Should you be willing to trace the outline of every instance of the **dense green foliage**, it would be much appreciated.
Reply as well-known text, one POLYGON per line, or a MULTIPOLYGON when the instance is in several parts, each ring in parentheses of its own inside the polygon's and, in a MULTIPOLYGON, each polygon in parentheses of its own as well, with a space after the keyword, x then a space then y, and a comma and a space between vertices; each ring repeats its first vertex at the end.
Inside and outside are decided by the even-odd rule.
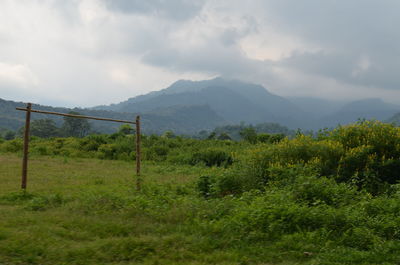
MULTIPOLYGON (((82 119, 70 117, 63 117, 64 122, 61 131, 64 136, 71 137, 82 137, 87 136, 89 132, 91 127, 87 119, 82 119)), ((70 111, 69 114, 78 115, 82 115, 78 112, 70 111)))
MULTIPOLYGON (((251 139, 252 134, 254 138, 254 133, 258 134, 258 135, 262 134, 273 135, 278 135, 295 136, 295 131, 288 129, 288 128, 277 123, 260 123, 253 125, 247 125, 243 123, 237 125, 232 125, 220 126, 215 128, 214 132, 216 136, 226 134, 231 138, 235 140, 239 140, 249 136, 251 137, 247 139, 251 139)), ((205 139, 204 132, 199 133, 199 138, 205 139)), ((260 138, 261 142, 267 142, 266 140, 261 138, 260 138)), ((256 142, 255 138, 251 141, 256 142)))
MULTIPOLYGON (((50 119, 41 119, 33 120, 30 125, 30 135, 42 138, 61 137, 83 137, 89 134, 91 129, 90 123, 85 119, 69 117, 64 116, 62 126, 58 127, 54 121, 50 119)), ((22 126, 17 132, 16 136, 22 137, 24 135, 25 127, 26 126, 22 126)), ((82 115, 78 112, 72 111, 67 114, 82 115)), ((9 138, 11 139, 15 137, 9 138)))
POLYGON ((293 139, 286 138, 275 144, 259 144, 248 147, 245 153, 231 169, 222 176, 216 176, 213 180, 216 187, 216 195, 230 193, 234 194, 255 189, 261 190, 270 183, 281 182, 290 182, 295 180, 299 174, 305 172, 309 175, 319 177, 327 177, 336 181, 354 185, 373 194, 377 194, 388 191, 391 184, 399 183, 400 161, 400 129, 390 124, 371 121, 366 121, 356 124, 336 128, 335 130, 321 133, 317 138, 300 134, 293 139))
MULTIPOLYGON (((30 127, 30 135, 35 136, 43 138, 57 137, 62 135, 60 128, 58 128, 54 121, 50 119, 38 119, 40 120, 35 120, 31 122, 30 127)), ((24 128, 25 127, 22 127, 21 134, 22 135, 24 128)))
MULTIPOLYGON (((0 229, 0 254, 10 262, 41 264, 61 263, 84 264, 108 263, 163 264, 398 264, 400 241, 400 129, 392 125, 371 121, 364 121, 323 132, 316 137, 299 134, 292 139, 285 138, 270 142, 271 135, 263 135, 266 141, 195 140, 171 135, 157 136, 143 136, 144 167, 142 192, 134 191, 133 183, 126 172, 133 171, 133 163, 128 162, 130 169, 125 168, 125 161, 110 161, 125 169, 107 171, 104 167, 105 160, 82 160, 74 163, 72 157, 89 157, 128 161, 134 159, 134 136, 121 131, 112 135, 95 135, 79 138, 32 139, 32 155, 63 156, 50 174, 62 174, 63 181, 44 178, 42 183, 53 183, 51 187, 37 186, 38 192, 22 194, 7 191, 7 185, 0 189, 0 207, 15 207, 15 213, 31 216, 37 222, 34 234, 42 239, 39 244, 18 245, 11 232, 14 220, 0 222, 6 228, 2 236, 0 229), (47 220, 51 230, 50 240, 45 239, 38 220, 47 220), (72 181, 68 174, 81 179, 82 187, 62 187, 72 181), (56 248, 46 248, 59 237, 63 240, 56 248), (85 175, 94 163, 92 175, 85 175), (125 176, 126 180, 117 182, 119 175, 125 176), (62 244, 71 247, 60 251, 62 244), (60 226, 70 229, 65 231, 60 226)), ((0 143, 0 152, 21 152, 22 141, 17 139, 0 143)), ((39 181, 42 171, 38 171, 35 181, 39 181)), ((8 183, 9 174, 0 175, 8 183)), ((52 162, 45 160, 43 167, 52 162)))
MULTIPOLYGON (((209 166, 226 166, 233 163, 233 153, 248 145, 247 143, 234 142, 227 140, 223 141, 219 140, 201 140, 179 137, 160 136, 152 135, 150 136, 142 135, 142 156, 144 160, 155 161, 167 161, 176 164, 203 164, 209 166)), ((110 135, 92 135, 81 138, 52 138, 46 139, 35 137, 31 137, 30 146, 30 153, 41 155, 59 155, 67 157, 92 158, 126 160, 134 160, 136 155, 135 135, 127 134, 124 127, 120 132, 110 135)), ((22 152, 22 147, 23 143, 22 139, 18 138, 0 143, 0 152, 22 152)))

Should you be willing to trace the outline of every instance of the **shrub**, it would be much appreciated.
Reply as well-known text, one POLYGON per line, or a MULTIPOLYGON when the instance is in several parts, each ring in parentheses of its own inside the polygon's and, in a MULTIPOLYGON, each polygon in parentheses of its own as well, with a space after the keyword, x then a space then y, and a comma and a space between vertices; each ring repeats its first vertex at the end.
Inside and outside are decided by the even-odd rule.
POLYGON ((339 161, 343 152, 343 148, 339 143, 327 140, 321 141, 317 141, 308 136, 302 135, 292 140, 287 139, 275 145, 261 145, 254 149, 249 151, 247 155, 247 159, 243 161, 241 166, 244 170, 243 174, 256 183, 262 186, 266 184, 271 180, 276 180, 283 177, 292 175, 293 170, 297 171, 302 168, 307 168, 318 175, 323 176, 328 176, 335 175, 339 161))
POLYGON ((32 149, 32 153, 35 153, 41 155, 49 155, 50 153, 48 149, 46 144, 41 144, 43 145, 35 145, 32 149))
POLYGON ((212 177, 208 176, 201 176, 197 181, 197 183, 196 188, 200 195, 206 198, 210 196, 211 195, 212 187, 213 182, 212 177))
POLYGON ((190 163, 192 165, 200 164, 200 163, 204 164, 209 167, 216 166, 228 166, 232 164, 233 162, 233 158, 228 153, 224 152, 226 151, 209 149, 204 151, 194 153, 191 158, 190 163))
POLYGON ((98 149, 98 150, 97 154, 98 158, 105 159, 114 159, 116 158, 115 154, 117 149, 116 150, 115 144, 102 144, 98 149))
MULTIPOLYGON (((390 190, 390 185, 398 183, 400 179, 400 135, 400 129, 389 124, 367 121, 356 124, 337 128, 331 132, 327 132, 316 139, 299 133, 296 138, 290 140, 286 138, 275 144, 259 144, 247 151, 240 163, 239 169, 234 174, 238 176, 246 176, 247 181, 253 185, 243 185, 244 190, 255 188, 261 189, 266 185, 272 182, 288 183, 298 176, 307 174, 320 177, 325 176, 340 182, 355 184, 360 188, 376 195, 390 190)), ((260 138, 270 142, 270 138, 264 135, 260 138)), ((231 173, 230 178, 236 178, 231 173)))
POLYGON ((364 188, 373 193, 376 194, 386 190, 387 184, 396 184, 400 179, 400 147, 400 130, 392 125, 374 121, 364 121, 357 124, 337 128, 332 132, 331 137, 342 143, 346 151, 340 161, 337 176, 338 181, 342 181, 351 182, 357 184, 360 188, 364 188))
POLYGON ((358 200, 361 196, 354 187, 344 183, 336 183, 334 179, 330 179, 325 177, 321 177, 299 176, 291 187, 291 191, 293 195, 293 199, 300 202, 304 202, 311 206, 315 205, 324 204, 332 206, 338 207, 351 204, 358 200))
POLYGON ((100 146, 100 145, 105 144, 109 141, 107 141, 107 136, 103 135, 90 135, 90 136, 80 139, 80 149, 86 151, 97 151, 100 146))
POLYGON ((263 143, 269 143, 270 141, 271 136, 270 134, 262 133, 263 134, 258 134, 257 137, 257 141, 263 143))
POLYGON ((5 141, 1 146, 1 150, 5 152, 21 152, 23 149, 23 143, 22 139, 17 139, 19 138, 7 141, 5 141))

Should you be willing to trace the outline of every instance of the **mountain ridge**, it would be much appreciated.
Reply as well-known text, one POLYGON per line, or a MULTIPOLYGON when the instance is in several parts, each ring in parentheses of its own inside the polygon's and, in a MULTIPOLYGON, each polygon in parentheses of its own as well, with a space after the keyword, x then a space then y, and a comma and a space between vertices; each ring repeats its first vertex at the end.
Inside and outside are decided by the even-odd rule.
MULTIPOLYGON (((101 116, 122 119, 134 119, 135 114, 141 114, 145 133, 155 133, 159 134, 166 130, 171 130, 178 134, 194 134, 201 130, 211 130, 218 126, 231 125, 242 123, 250 124, 269 123, 278 123, 291 129, 315 130, 342 125, 362 119, 370 119, 387 120, 400 111, 400 106, 387 103, 377 98, 362 99, 348 102, 328 100, 306 97, 300 98, 290 97, 286 98, 270 93, 267 89, 260 85, 248 83, 242 81, 219 78, 208 80, 197 81, 183 80, 178 80, 166 88, 128 99, 119 103, 106 106, 98 106, 90 108, 66 108, 35 105, 41 109, 65 112, 72 110, 93 116, 101 116)), ((16 114, 15 107, 23 107, 24 103, 0 100, 0 127, 14 129, 23 125, 24 118, 23 113, 16 114)), ((107 125, 95 123, 95 127, 98 131, 108 133, 115 131, 119 125, 107 125)), ((59 125, 63 118, 54 118, 59 125)), ((53 118, 50 116, 41 116, 41 118, 53 118)))
POLYGON ((297 127, 301 124, 295 121, 305 115, 298 107, 282 97, 273 94, 260 85, 246 83, 242 81, 219 78, 215 78, 210 80, 195 81, 183 80, 179 80, 168 87, 159 91, 131 98, 118 104, 114 104, 107 106, 96 106, 94 109, 114 110, 127 112, 138 111, 150 111, 156 107, 167 107, 184 103, 186 105, 209 105, 217 114, 230 123, 237 123, 243 121, 250 123, 258 123, 266 121, 273 122, 279 122, 286 126, 297 127))

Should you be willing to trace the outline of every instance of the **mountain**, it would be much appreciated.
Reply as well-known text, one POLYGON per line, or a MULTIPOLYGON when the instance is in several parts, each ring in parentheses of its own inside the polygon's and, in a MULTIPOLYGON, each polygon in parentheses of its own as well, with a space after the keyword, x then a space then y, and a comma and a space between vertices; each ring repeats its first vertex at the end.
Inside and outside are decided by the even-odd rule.
POLYGON ((354 101, 344 105, 340 110, 329 115, 325 116, 319 120, 320 127, 324 126, 329 127, 335 126, 339 124, 345 124, 350 123, 356 121, 360 119, 374 119, 384 121, 388 119, 397 112, 400 112, 400 106, 398 105, 387 103, 380 99, 376 98, 371 98, 362 100, 354 101))
MULTIPOLYGON (((158 108, 157 111, 146 113, 126 113, 104 110, 100 110, 73 108, 74 109, 67 108, 53 107, 34 104, 32 106, 33 109, 57 112, 66 113, 70 111, 75 111, 84 115, 109 118, 127 120, 134 120, 137 114, 141 114, 142 128, 143 132, 147 134, 160 134, 167 130, 171 130, 179 134, 193 134, 203 129, 213 129, 217 126, 225 123, 225 121, 206 105, 178 106, 173 106, 166 108, 158 108)), ((25 121, 25 112, 16 110, 15 107, 26 107, 25 103, 4 100, 0 98, 0 128, 12 130, 17 130, 23 126, 25 121)), ((103 121, 89 120, 93 130, 102 133, 112 133, 118 130, 121 123, 109 122, 103 121)), ((32 113, 31 120, 42 119, 52 119, 59 127, 63 122, 63 117, 59 116, 44 114, 32 113)))
POLYGON ((346 102, 335 100, 330 100, 318 98, 308 97, 288 97, 286 98, 296 105, 303 111, 307 114, 308 118, 319 119, 327 115, 333 114, 341 109, 346 103, 346 102))
MULTIPOLYGON (((84 109, 75 108, 71 109, 37 105, 32 106, 37 109, 62 112, 76 111, 86 115, 128 120, 133 120, 137 114, 141 114, 144 133, 149 134, 153 133, 160 134, 169 129, 177 134, 184 134, 193 135, 202 130, 212 130, 219 126, 245 124, 277 123, 292 129, 315 130, 326 127, 332 127, 357 121, 359 119, 376 119, 384 121, 400 111, 400 107, 375 98, 346 102, 303 97, 291 97, 285 98, 272 94, 262 86, 235 80, 229 80, 221 78, 199 81, 180 80, 164 89, 128 99, 120 103, 84 109)), ((2 100, 0 98, 0 128, 15 130, 23 126, 25 113, 15 110, 16 107, 24 107, 25 103, 2 100)), ((93 130, 104 133, 111 133, 116 131, 121 124, 109 122, 91 121, 93 130)), ((59 127, 63 121, 62 117, 49 115, 33 114, 31 119, 38 119, 49 118, 54 120, 59 127)))
POLYGON ((389 123, 394 123, 395 125, 400 126, 400 112, 399 112, 395 114, 388 119, 385 121, 389 123))
POLYGON ((118 104, 114 104, 107 106, 98 106, 93 108, 96 109, 110 110, 124 112, 153 112, 158 108, 165 108, 184 104, 188 106, 193 105, 208 105, 217 115, 221 117, 229 123, 238 123, 242 121, 249 123, 278 122, 292 128, 296 128, 301 125, 305 117, 305 113, 293 103, 286 99, 268 92, 264 87, 236 80, 228 80, 221 78, 216 78, 211 80, 197 81, 180 80, 165 89, 145 95, 132 98, 118 104))

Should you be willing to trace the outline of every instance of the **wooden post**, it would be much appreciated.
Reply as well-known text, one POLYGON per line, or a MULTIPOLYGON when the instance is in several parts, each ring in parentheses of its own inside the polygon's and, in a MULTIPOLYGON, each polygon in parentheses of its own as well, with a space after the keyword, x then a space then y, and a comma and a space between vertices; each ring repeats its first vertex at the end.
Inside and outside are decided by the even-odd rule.
POLYGON ((141 149, 140 151, 141 143, 140 116, 136 116, 136 177, 137 175, 136 183, 136 187, 139 192, 141 189, 140 168, 141 166, 141 149))
POLYGON ((32 104, 28 102, 27 107, 26 118, 24 136, 23 156, 22 172, 21 189, 26 190, 27 183, 27 179, 28 159, 29 148, 30 126, 31 108, 32 104))

